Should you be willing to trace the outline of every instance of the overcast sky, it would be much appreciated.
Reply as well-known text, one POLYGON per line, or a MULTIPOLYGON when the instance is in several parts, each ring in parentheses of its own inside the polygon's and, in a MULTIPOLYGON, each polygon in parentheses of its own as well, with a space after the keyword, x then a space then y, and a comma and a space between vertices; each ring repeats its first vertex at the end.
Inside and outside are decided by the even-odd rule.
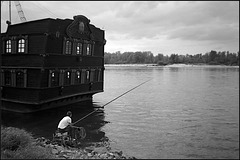
MULTIPOLYGON (((105 38, 107 42, 105 46, 105 52, 111 52, 121 51, 122 53, 126 51, 151 51, 154 55, 161 53, 165 55, 176 54, 192 54, 205 53, 212 50, 236 52, 239 51, 239 1, 184 1, 98 1, 20 1, 25 16, 28 21, 45 18, 59 18, 63 19, 68 18, 72 19, 76 15, 83 15, 90 19, 91 23, 97 27, 105 30, 105 38)), ((4 1, 1 7, 1 32, 5 32, 7 27, 6 22, 8 18, 8 2, 4 1)), ((12 23, 21 23, 14 3, 12 1, 12 23)))

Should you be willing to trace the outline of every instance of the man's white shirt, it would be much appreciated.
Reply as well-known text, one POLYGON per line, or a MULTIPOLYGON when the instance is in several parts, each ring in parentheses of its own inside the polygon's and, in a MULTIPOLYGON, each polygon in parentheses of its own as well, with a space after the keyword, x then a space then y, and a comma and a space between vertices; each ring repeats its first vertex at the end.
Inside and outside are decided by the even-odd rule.
POLYGON ((66 116, 59 122, 58 127, 58 128, 63 129, 67 127, 71 122, 71 118, 68 116, 66 116))

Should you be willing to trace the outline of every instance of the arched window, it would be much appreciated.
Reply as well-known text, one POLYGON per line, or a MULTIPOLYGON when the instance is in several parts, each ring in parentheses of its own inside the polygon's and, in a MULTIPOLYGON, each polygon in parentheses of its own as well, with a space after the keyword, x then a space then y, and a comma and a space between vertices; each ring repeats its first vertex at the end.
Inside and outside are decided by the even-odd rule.
POLYGON ((25 40, 24 39, 20 39, 19 41, 18 39, 18 53, 24 53, 25 51, 25 40))
POLYGON ((11 40, 7 40, 6 43, 6 53, 11 53, 12 51, 12 45, 11 40))
POLYGON ((76 48, 77 46, 76 50, 76 54, 82 54, 82 43, 77 43, 77 44, 76 48))
POLYGON ((16 74, 16 86, 19 87, 24 87, 24 72, 22 71, 17 71, 16 74))
POLYGON ((71 54, 72 46, 72 42, 68 40, 66 42, 66 47, 65 54, 71 54))
POLYGON ((70 71, 66 71, 64 74, 64 85, 70 85, 71 81, 71 72, 70 71))
POLYGON ((81 82, 81 73, 78 69, 75 73, 75 84, 80 84, 81 82))

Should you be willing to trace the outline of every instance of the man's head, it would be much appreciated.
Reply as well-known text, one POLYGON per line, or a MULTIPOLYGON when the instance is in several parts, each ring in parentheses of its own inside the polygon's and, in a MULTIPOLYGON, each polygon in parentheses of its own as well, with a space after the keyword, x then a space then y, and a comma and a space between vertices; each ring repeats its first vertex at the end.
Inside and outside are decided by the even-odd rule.
POLYGON ((67 112, 67 116, 72 117, 72 113, 73 112, 69 111, 67 112))

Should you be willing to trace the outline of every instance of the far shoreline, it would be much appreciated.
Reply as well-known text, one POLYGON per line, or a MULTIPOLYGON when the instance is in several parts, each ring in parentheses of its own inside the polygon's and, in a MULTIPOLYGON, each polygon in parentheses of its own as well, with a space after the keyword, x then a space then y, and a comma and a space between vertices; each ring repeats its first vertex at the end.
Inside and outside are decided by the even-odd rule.
POLYGON ((198 66, 205 67, 216 67, 231 68, 239 68, 239 66, 237 65, 225 65, 221 64, 217 65, 203 64, 205 63, 197 64, 185 64, 178 63, 174 64, 168 64, 164 65, 152 64, 105 64, 103 65, 107 67, 110 66, 121 66, 126 67, 124 66, 129 67, 138 67, 136 66, 142 67, 146 66, 147 67, 193 67, 191 66, 195 67, 197 66, 200 67, 198 66))

